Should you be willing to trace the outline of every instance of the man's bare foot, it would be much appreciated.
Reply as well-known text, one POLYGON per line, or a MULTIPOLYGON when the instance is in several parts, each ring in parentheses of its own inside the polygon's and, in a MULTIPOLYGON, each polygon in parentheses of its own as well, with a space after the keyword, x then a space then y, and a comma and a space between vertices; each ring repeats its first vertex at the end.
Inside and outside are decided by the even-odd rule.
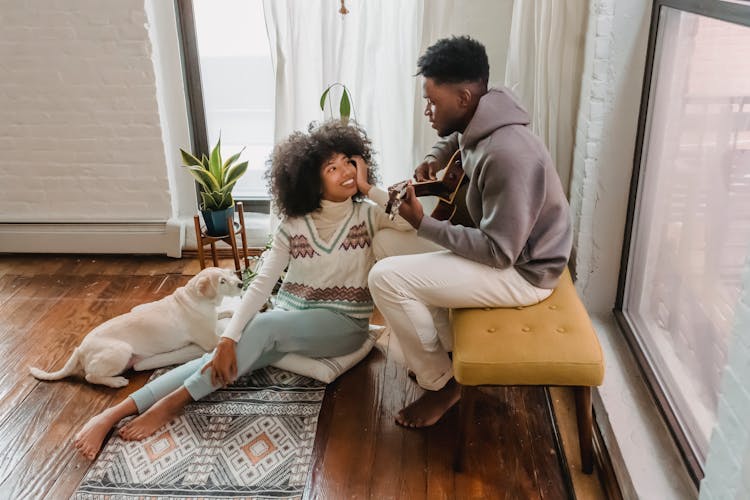
POLYGON ((137 412, 137 407, 132 399, 126 398, 124 401, 102 412, 89 420, 74 437, 74 446, 86 459, 93 460, 101 448, 104 440, 110 431, 121 419, 137 412))
POLYGON ((412 428, 418 428, 431 426, 438 422, 447 411, 460 400, 461 390, 461 386, 452 378, 443 388, 437 391, 428 391, 414 402, 400 411, 396 417, 396 422, 400 425, 412 428))
POLYGON ((186 388, 181 387, 156 403, 145 412, 129 422, 119 430, 120 437, 128 441, 135 441, 144 439, 152 435, 163 426, 181 414, 183 409, 192 399, 186 388))

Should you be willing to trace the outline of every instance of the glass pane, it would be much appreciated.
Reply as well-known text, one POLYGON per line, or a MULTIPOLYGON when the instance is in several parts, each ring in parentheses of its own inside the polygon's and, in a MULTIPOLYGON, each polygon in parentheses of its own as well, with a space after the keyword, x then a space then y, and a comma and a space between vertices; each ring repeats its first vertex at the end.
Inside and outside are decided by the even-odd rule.
POLYGON ((237 198, 269 198, 262 175, 273 144, 275 85, 271 58, 264 17, 262 0, 193 0, 203 93, 209 142, 210 148, 215 144, 221 133, 223 157, 227 157, 246 147, 241 159, 249 161, 248 173, 234 186, 233 195, 237 198))
POLYGON ((698 456, 705 460, 710 434, 715 423, 720 381, 724 366, 750 240, 750 57, 750 28, 663 7, 660 25, 649 110, 649 124, 645 139, 638 202, 624 308, 698 456))

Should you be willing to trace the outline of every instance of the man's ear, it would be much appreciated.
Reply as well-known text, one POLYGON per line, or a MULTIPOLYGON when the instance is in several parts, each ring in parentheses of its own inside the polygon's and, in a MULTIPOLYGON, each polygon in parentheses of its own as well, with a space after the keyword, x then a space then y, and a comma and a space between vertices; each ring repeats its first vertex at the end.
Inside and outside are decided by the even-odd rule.
POLYGON ((462 86, 458 91, 458 103, 461 108, 466 108, 470 106, 473 100, 474 95, 471 88, 467 86, 462 86))

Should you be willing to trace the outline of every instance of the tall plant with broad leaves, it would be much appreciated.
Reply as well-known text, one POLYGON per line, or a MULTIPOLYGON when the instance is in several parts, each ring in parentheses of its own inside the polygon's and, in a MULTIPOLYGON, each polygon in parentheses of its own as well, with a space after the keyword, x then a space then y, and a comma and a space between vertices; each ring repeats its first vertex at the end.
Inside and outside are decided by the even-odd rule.
POLYGON ((234 186, 239 179, 246 171, 248 167, 248 161, 236 163, 244 150, 233 155, 223 162, 220 150, 221 137, 207 159, 204 153, 200 160, 184 150, 180 149, 184 165, 201 187, 201 209, 213 211, 223 210, 233 206, 234 202, 231 193, 234 186))
POLYGON ((325 112, 326 102, 328 103, 328 107, 331 117, 333 117, 333 98, 331 92, 334 88, 341 87, 341 97, 338 105, 339 115, 342 122, 348 123, 353 108, 351 94, 348 88, 342 84, 337 82, 328 86, 321 95, 320 102, 320 109, 325 112))

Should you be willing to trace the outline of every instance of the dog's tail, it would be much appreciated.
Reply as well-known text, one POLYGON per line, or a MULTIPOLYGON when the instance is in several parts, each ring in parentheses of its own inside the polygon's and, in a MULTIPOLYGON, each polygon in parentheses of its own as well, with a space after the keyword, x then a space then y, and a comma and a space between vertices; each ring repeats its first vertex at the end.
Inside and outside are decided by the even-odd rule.
POLYGON ((42 380, 58 380, 74 374, 78 372, 79 360, 79 353, 77 347, 71 355, 62 369, 55 372, 47 372, 35 367, 29 367, 30 374, 36 378, 42 380))

